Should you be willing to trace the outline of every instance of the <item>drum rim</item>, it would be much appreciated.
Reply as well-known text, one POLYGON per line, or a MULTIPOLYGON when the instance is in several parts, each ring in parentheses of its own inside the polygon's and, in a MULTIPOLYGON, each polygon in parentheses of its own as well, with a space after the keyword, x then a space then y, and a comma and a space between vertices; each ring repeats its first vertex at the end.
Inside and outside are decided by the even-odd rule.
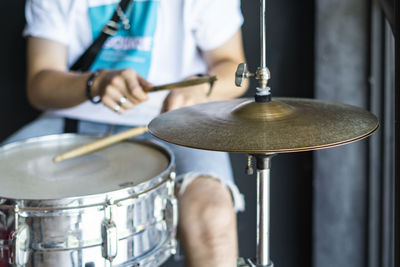
MULTIPOLYGON (((167 168, 157 175, 148 180, 133 186, 129 186, 124 188, 112 191, 81 196, 49 199, 22 199, 0 196, 0 209, 13 209, 17 204, 20 211, 40 211, 63 210, 79 209, 93 207, 109 205, 109 203, 117 203, 129 199, 138 197, 149 192, 167 182, 173 180, 170 174, 174 171, 175 165, 175 156, 167 146, 156 140, 146 138, 142 140, 129 139, 124 142, 132 142, 149 146, 163 153, 169 160, 167 168), (58 201, 68 202, 68 204, 62 205, 57 205, 58 201), (136 188, 140 190, 131 191, 136 188), (81 203, 81 205, 77 205, 74 203, 81 203), (85 204, 89 199, 90 203, 85 204)), ((90 137, 101 138, 105 135, 93 134, 85 134, 65 133, 63 134, 57 134, 34 137, 10 143, 0 146, 0 153, 7 150, 26 144, 31 144, 37 142, 72 139, 78 137, 90 137)))

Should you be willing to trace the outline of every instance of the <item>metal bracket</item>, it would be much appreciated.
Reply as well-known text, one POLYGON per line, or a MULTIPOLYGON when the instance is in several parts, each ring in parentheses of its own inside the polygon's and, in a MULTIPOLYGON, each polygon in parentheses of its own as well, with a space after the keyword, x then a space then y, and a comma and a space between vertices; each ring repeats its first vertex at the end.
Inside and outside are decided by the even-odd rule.
POLYGON ((30 255, 30 233, 28 225, 24 224, 19 224, 19 208, 17 204, 14 208, 14 231, 10 235, 9 242, 7 243, 11 244, 10 253, 9 263, 15 266, 25 266, 28 262, 30 255))
POLYGON ((259 82, 259 87, 256 88, 257 92, 255 93, 258 95, 269 95, 270 93, 270 89, 271 88, 267 87, 268 81, 271 77, 269 69, 266 67, 264 68, 258 68, 256 74, 256 78, 259 82))
POLYGON ((170 198, 167 200, 165 212, 166 212, 166 218, 171 218, 170 222, 174 229, 176 229, 178 222, 178 207, 177 200, 174 196, 173 198, 170 198))
POLYGON ((176 172, 172 171, 169 176, 170 176, 170 180, 168 186, 168 195, 171 197, 175 197, 175 186, 176 172))
POLYGON ((117 10, 116 9, 117 13, 117 14, 122 22, 123 26, 125 30, 129 30, 131 27, 129 20, 129 19, 126 15, 122 9, 120 5, 118 5, 117 10))
POLYGON ((255 76, 255 77, 258 81, 259 85, 256 89, 256 94, 259 96, 263 96, 270 95, 270 89, 271 88, 267 87, 268 81, 271 77, 269 69, 266 67, 262 68, 258 68, 256 73, 255 74, 248 71, 247 64, 245 63, 240 63, 235 73, 235 85, 239 87, 241 87, 243 84, 244 79, 255 76))
POLYGON ((178 245, 176 239, 175 240, 177 230, 178 218, 178 206, 176 197, 172 197, 167 199, 165 210, 165 219, 169 228, 169 232, 171 239, 171 252, 172 254, 176 254, 178 245))
POLYGON ((113 216, 113 209, 114 205, 111 200, 108 200, 104 208, 105 218, 102 223, 101 228, 101 233, 103 242, 102 247, 102 256, 111 262, 117 255, 118 249, 118 240, 117 227, 115 223, 112 218, 113 216))
POLYGON ((20 225, 18 230, 14 232, 10 235, 10 242, 12 245, 11 251, 10 264, 12 264, 16 266, 25 266, 28 262, 31 250, 29 249, 30 241, 30 236, 29 227, 25 224, 21 224, 23 225, 20 225))
POLYGON ((105 33, 109 35, 114 36, 117 32, 119 28, 119 24, 115 22, 112 20, 111 20, 108 22, 107 23, 102 30, 105 33))

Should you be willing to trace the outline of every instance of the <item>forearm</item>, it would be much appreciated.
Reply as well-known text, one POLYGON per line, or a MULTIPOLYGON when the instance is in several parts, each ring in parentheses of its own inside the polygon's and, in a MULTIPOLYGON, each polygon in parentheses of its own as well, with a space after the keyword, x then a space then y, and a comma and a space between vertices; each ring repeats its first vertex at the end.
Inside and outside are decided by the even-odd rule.
POLYGON ((28 80, 27 96, 31 104, 37 108, 42 109, 65 108, 71 107, 79 104, 87 100, 85 93, 86 83, 91 73, 82 73, 84 74, 52 70, 42 70, 28 80))
POLYGON ((183 107, 202 103, 210 101, 214 101, 231 99, 242 95, 247 89, 247 82, 244 83, 244 86, 240 87, 235 87, 235 74, 238 64, 246 61, 245 60, 242 45, 241 33, 239 29, 232 38, 224 44, 217 48, 203 52, 203 57, 207 63, 209 75, 216 75, 218 79, 215 83, 210 95, 207 95, 210 87, 207 83, 189 88, 186 88, 172 90, 165 100, 162 107, 161 112, 164 112, 183 107))
POLYGON ((245 62, 245 58, 242 45, 241 33, 239 29, 230 40, 216 49, 208 51, 204 51, 204 55, 209 69, 210 74, 218 76, 218 80, 215 84, 213 91, 210 96, 210 100, 218 100, 231 99, 240 96, 247 90, 248 85, 247 80, 242 87, 236 87, 235 82, 235 73, 237 68, 240 63, 245 62))

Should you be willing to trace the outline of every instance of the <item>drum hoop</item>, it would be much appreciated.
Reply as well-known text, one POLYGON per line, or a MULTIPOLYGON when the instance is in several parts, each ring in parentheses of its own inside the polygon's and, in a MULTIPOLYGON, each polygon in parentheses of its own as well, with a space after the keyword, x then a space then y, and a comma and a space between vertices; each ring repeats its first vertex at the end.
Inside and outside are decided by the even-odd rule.
MULTIPOLYGON (((173 181, 174 179, 171 174, 175 167, 175 158, 171 150, 159 141, 148 139, 142 140, 129 140, 127 141, 149 146, 156 149, 164 154, 169 159, 169 163, 166 169, 156 176, 146 181, 139 184, 108 192, 88 195, 53 199, 19 199, 4 197, 0 196, 0 210, 5 209, 10 209, 14 210, 16 204, 18 205, 20 212, 27 211, 52 211, 67 210, 82 209, 107 205, 111 202, 115 204, 144 195, 169 181, 173 181), (78 202, 87 199, 104 199, 101 201, 80 205, 73 205, 67 204, 64 206, 34 206, 26 205, 26 202, 41 202, 41 205, 51 202, 58 201, 67 201, 70 203, 78 202), (142 188, 139 192, 130 193, 130 190, 137 187, 142 188), (108 197, 116 195, 124 195, 121 197, 112 198, 108 197)), ((69 134, 58 134, 45 136, 35 137, 7 144, 0 147, 0 153, 18 146, 43 141, 49 141, 70 139, 81 136, 84 137, 103 137, 102 135, 84 134, 69 134)))

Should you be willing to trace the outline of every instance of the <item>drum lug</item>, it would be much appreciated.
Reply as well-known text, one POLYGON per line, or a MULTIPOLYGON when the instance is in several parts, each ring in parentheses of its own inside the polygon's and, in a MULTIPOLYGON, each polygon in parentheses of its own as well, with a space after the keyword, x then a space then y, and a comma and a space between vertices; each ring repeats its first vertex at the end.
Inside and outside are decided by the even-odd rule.
POLYGON ((176 174, 173 170, 170 174, 170 180, 168 184, 168 195, 172 197, 174 197, 175 193, 175 184, 176 174))
POLYGON ((14 212, 14 225, 15 223, 14 231, 10 235, 9 242, 11 245, 9 263, 15 266, 25 266, 28 262, 30 255, 30 235, 29 226, 24 223, 19 225, 19 207, 15 205, 14 212))
POLYGON ((102 224, 102 237, 103 241, 102 254, 103 257, 108 260, 111 261, 117 256, 118 244, 117 228, 114 222, 110 220, 104 220, 102 224))
POLYGON ((13 232, 10 236, 10 242, 12 245, 10 261, 10 264, 12 264, 15 266, 25 266, 28 262, 30 254, 30 248, 29 250, 30 240, 30 236, 29 227, 25 224, 21 224, 23 225, 20 225, 18 230, 13 232))
POLYGON ((169 232, 171 238, 170 243, 170 249, 171 253, 175 255, 177 252, 178 244, 176 238, 175 240, 177 230, 178 218, 178 208, 177 199, 175 196, 175 182, 176 174, 173 170, 170 174, 170 181, 168 185, 168 196, 169 196, 166 200, 165 208, 164 213, 164 217, 168 226, 169 232))
POLYGON ((172 197, 167 199, 166 208, 166 219, 170 219, 171 220, 170 222, 174 229, 176 229, 178 222, 178 208, 177 199, 174 197, 172 197))
POLYGON ((176 236, 177 227, 178 221, 178 206, 176 197, 172 197, 167 199, 165 211, 165 219, 168 225, 171 239, 171 252, 172 254, 176 254, 177 246, 177 242, 175 238, 176 236))
POLYGON ((107 203, 104 208, 105 218, 102 223, 101 231, 103 243, 102 246, 102 256, 111 262, 117 255, 118 249, 118 242, 117 227, 113 219, 113 211, 114 205, 112 200, 107 200, 107 203))

